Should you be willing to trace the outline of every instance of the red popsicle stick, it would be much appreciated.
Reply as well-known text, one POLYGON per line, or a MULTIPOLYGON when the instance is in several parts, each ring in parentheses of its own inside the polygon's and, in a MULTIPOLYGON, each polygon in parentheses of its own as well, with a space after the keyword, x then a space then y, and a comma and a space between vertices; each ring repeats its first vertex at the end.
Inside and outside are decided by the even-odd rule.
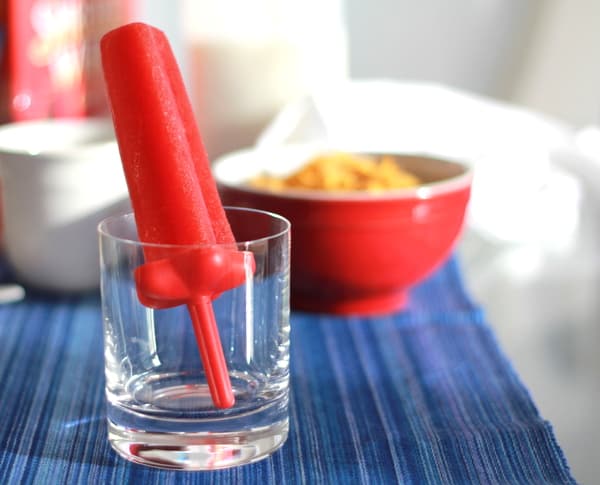
MULTIPOLYGON (((217 242, 212 225, 218 228, 219 239, 225 242, 233 242, 227 231, 228 224, 220 203, 210 191, 210 184, 214 184, 198 130, 180 72, 168 41, 162 32, 146 24, 135 23, 120 27, 106 34, 101 41, 102 62, 116 135, 138 229, 140 240, 149 243, 174 244, 211 244, 217 242), (205 161, 206 167, 196 167, 199 157, 205 161), (205 202, 203 190, 208 187, 205 202), (210 206, 211 219, 206 203, 210 206)), ((187 302, 212 399, 216 407, 227 408, 233 405, 234 397, 212 308, 210 298, 205 297, 187 302)), ((146 260, 150 262, 172 257, 158 247, 145 250, 146 260)))
POLYGON ((229 376, 213 311, 210 297, 203 297, 201 301, 188 305, 188 310, 190 314, 195 335, 202 361, 205 366, 205 372, 208 385, 213 402, 217 408, 229 408, 233 406, 235 401, 231 385, 223 382, 225 376, 229 382, 229 376), (206 368, 206 362, 209 364, 210 373, 206 368))

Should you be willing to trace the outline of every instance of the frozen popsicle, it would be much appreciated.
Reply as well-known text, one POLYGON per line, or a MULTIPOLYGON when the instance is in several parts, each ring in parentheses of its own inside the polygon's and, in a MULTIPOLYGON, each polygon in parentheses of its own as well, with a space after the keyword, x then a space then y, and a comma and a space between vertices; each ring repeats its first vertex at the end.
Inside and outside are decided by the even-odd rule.
MULTIPOLYGON (((186 96, 179 96, 175 99, 182 122, 185 126, 191 128, 186 130, 187 141, 194 161, 197 175, 200 182, 203 197, 212 225, 215 238, 217 243, 234 243, 235 239, 224 211, 218 191, 216 183, 213 178, 208 157, 198 129, 193 129, 197 124, 191 104, 186 96)), ((168 69, 168 74, 173 92, 185 93, 186 89, 182 77, 177 69, 168 69)))
POLYGON ((166 36, 158 29, 143 23, 133 23, 118 28, 106 34, 101 41, 102 64, 118 143, 140 239, 144 242, 181 245, 205 245, 201 251, 192 250, 177 254, 165 252, 158 247, 145 250, 146 263, 136 271, 137 290, 142 302, 157 309, 187 303, 212 398, 216 407, 227 408, 233 405, 234 397, 212 308, 211 297, 244 281, 244 254, 236 251, 233 245, 235 241, 223 209, 179 69, 166 36), (224 253, 209 248, 213 243, 232 243, 232 250, 224 253), (221 278, 223 261, 232 261, 227 267, 232 274, 221 278))

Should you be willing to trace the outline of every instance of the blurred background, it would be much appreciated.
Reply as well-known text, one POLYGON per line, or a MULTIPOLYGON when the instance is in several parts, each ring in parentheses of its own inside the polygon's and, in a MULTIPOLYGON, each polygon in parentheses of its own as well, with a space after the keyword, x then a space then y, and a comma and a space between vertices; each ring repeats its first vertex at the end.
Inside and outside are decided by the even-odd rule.
MULTIPOLYGON (((313 65, 303 66, 302 76, 317 76, 310 69, 321 69, 319 79, 323 83, 343 74, 353 79, 383 78, 434 82, 531 108, 579 127, 598 123, 600 119, 600 64, 596 60, 600 37, 600 4, 594 0, 567 2, 556 0, 461 0, 450 2, 439 0, 424 0, 418 3, 407 0, 375 0, 369 3, 357 0, 304 1, 300 12, 294 11, 293 2, 255 1, 251 12, 237 12, 244 3, 228 0, 213 2, 207 0, 171 2, 167 5, 159 0, 139 0, 141 17, 161 26, 169 32, 182 63, 187 70, 194 61, 186 52, 190 39, 201 37, 220 23, 240 22, 279 10, 288 11, 300 32, 298 40, 289 31, 272 34, 298 43, 302 51, 309 51, 314 43, 322 47, 313 51, 313 65), (208 26, 201 19, 209 9, 213 14, 208 26)), ((219 32, 223 36, 246 40, 251 36, 236 24, 230 32, 219 32)), ((312 78, 307 87, 314 88, 316 81, 312 78)))
MULTIPOLYGON (((397 82, 400 91, 407 83, 440 86, 438 110, 452 126, 452 118, 470 128, 472 140, 487 144, 485 163, 479 158, 472 214, 459 250, 469 291, 483 306, 505 352, 530 391, 543 417, 551 422, 575 476, 582 483, 594 483, 599 472, 597 442, 600 435, 600 418, 596 410, 600 395, 600 250, 600 101, 600 3, 596 0, 419 0, 304 0, 253 0, 130 0, 7 0, 0 3, 3 51, 0 93, 4 100, 0 114, 2 122, 32 118, 107 114, 98 68, 97 40, 110 27, 129 20, 143 20, 166 31, 183 70, 211 158, 253 143, 283 107, 313 93, 324 92, 347 80, 385 79, 397 82), (467 120, 460 106, 475 102, 487 121, 467 120), (450 101, 455 110, 448 114, 444 101, 450 101)), ((397 115, 409 118, 419 99, 397 115)))

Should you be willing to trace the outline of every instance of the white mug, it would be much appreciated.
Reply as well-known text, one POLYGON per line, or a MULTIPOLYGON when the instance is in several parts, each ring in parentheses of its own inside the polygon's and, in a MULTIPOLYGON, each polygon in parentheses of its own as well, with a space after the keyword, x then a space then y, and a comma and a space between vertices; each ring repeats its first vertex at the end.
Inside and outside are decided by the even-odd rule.
POLYGON ((128 194, 112 126, 108 119, 56 119, 13 123, 0 126, 0 180, 2 184, 3 234, 4 253, 20 282, 40 289, 64 292, 78 292, 96 289, 99 284, 99 270, 96 226, 104 217, 129 209, 128 194))

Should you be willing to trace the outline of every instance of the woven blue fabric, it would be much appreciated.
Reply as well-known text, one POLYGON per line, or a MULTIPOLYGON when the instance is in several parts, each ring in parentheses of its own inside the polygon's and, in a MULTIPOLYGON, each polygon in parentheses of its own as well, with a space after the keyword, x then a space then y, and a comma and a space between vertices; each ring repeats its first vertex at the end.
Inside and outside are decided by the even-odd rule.
POLYGON ((255 464, 214 472, 182 472, 157 470, 126 462, 112 451, 106 439, 101 314, 98 296, 54 299, 43 295, 30 296, 23 302, 0 307, 0 483, 5 484, 270 484, 322 483, 349 484, 456 484, 479 483, 526 484, 575 483, 549 423, 541 419, 529 394, 502 353, 482 312, 466 295, 457 261, 453 259, 412 292, 408 311, 379 318, 346 318, 296 313, 292 314, 292 387, 290 436, 284 447, 269 458, 255 464))

